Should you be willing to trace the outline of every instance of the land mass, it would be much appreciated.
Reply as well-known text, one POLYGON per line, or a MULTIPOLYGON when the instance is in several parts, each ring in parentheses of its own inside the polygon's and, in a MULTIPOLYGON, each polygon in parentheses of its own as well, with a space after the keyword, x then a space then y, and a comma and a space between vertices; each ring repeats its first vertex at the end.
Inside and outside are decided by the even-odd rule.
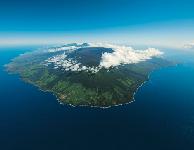
POLYGON ((149 73, 154 70, 163 67, 171 65, 171 63, 163 58, 155 57, 136 63, 127 63, 109 67, 109 68, 101 66, 99 67, 102 57, 103 53, 111 53, 115 51, 111 48, 99 47, 88 47, 87 43, 79 45, 74 43, 70 45, 65 45, 61 47, 55 47, 48 50, 42 50, 31 52, 26 53, 19 56, 15 58, 8 64, 6 66, 7 71, 11 73, 15 73, 20 75, 22 79, 38 87, 42 90, 52 92, 58 98, 61 103, 74 105, 75 106, 81 106, 85 105, 89 106, 106 107, 115 105, 128 103, 133 101, 134 95, 139 86, 143 83, 148 80, 149 73))

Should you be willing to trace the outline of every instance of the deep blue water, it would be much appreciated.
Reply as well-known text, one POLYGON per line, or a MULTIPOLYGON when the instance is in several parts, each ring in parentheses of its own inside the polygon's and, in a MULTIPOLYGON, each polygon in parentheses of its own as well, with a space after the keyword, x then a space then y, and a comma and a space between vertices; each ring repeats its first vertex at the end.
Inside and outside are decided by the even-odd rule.
POLYGON ((9 75, 4 70, 3 65, 9 62, 9 60, 29 49, 21 48, 0 49, 0 150, 62 150, 60 149, 69 150, 129 150, 194 150, 194 62, 186 63, 171 67, 161 69, 152 73, 149 81, 140 88, 136 95, 136 102, 124 106, 114 107, 107 109, 103 109, 80 107, 75 108, 59 104, 53 95, 49 93, 42 92, 32 85, 25 83, 16 75, 9 75))

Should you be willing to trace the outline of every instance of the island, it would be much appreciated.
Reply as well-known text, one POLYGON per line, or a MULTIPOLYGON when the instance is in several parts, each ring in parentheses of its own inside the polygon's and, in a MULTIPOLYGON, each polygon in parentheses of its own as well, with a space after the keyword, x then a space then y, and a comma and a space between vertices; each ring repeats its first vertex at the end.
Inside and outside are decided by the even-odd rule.
POLYGON ((9 73, 19 74, 22 79, 27 82, 39 87, 42 90, 52 92, 62 104, 69 104, 73 106, 83 106, 108 107, 132 102, 134 99, 134 95, 138 88, 146 81, 147 81, 151 72, 159 68, 169 66, 171 63, 163 58, 162 57, 163 52, 153 48, 149 48, 145 50, 136 50, 131 47, 120 45, 96 43, 72 43, 56 47, 52 47, 22 54, 15 58, 5 67, 9 73))

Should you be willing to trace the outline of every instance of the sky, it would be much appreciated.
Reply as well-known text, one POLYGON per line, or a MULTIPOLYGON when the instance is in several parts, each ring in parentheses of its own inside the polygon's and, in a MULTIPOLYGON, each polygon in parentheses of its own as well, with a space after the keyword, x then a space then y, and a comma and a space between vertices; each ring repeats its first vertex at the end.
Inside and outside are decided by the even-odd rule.
POLYGON ((186 44, 193 43, 194 41, 194 0, 0 0, 0 45, 10 45, 33 44, 54 44, 72 42, 106 42, 125 43, 133 45, 154 45, 174 47, 181 47, 186 44))

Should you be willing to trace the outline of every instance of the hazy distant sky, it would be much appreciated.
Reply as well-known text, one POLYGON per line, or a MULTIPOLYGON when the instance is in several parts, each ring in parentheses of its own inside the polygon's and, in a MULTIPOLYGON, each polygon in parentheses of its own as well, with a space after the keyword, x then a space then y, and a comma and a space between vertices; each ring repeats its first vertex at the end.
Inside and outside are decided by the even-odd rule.
POLYGON ((53 44, 61 42, 88 42, 96 41, 99 42, 120 42, 132 44, 161 45, 179 47, 185 43, 188 43, 194 41, 194 0, 0 0, 0 45, 21 44, 44 44, 51 43, 53 44))

